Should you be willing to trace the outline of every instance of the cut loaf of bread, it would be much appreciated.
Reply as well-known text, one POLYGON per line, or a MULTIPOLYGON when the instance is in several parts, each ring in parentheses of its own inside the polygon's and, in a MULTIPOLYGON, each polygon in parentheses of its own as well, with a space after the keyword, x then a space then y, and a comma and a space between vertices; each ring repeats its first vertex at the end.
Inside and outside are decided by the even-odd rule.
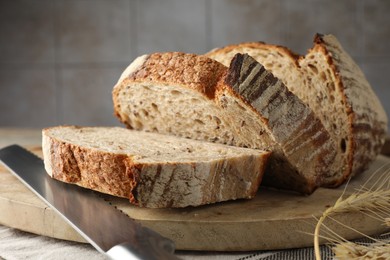
POLYGON ((205 55, 227 65, 237 53, 248 53, 284 82, 288 88, 308 105, 320 119, 337 146, 337 153, 335 167, 332 171, 334 178, 327 178, 323 185, 331 187, 338 186, 351 176, 365 169, 375 158, 383 145, 387 128, 387 117, 381 104, 361 71, 357 65, 342 47, 335 37, 331 35, 315 35, 314 46, 305 57, 300 57, 284 47, 260 42, 254 42, 231 45, 209 52, 205 55))
POLYGON ((157 53, 139 57, 124 71, 113 91, 113 98, 115 113, 129 128, 139 130, 214 142, 236 146, 270 150, 272 153, 265 176, 267 183, 272 186, 308 193, 312 192, 328 178, 332 178, 332 169, 335 159, 335 145, 320 121, 304 103, 287 89, 281 81, 276 78, 261 65, 248 55, 237 55, 229 68, 207 57, 174 52, 176 53, 157 53))
POLYGON ((59 180, 120 197, 129 198, 130 202, 139 206, 155 208, 197 206, 222 201, 254 197, 261 181, 269 152, 198 141, 153 133, 149 133, 121 128, 60 126, 43 130, 43 145, 44 162, 46 170, 51 177, 59 180))

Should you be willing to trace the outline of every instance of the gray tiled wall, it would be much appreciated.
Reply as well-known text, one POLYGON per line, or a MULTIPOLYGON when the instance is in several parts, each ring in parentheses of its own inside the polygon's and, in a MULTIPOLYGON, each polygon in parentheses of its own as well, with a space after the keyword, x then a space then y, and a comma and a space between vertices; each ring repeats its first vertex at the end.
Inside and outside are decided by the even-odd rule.
POLYGON ((111 90, 123 69, 138 55, 158 51, 177 51, 202 53, 219 46, 246 41, 261 41, 289 46, 294 51, 304 54, 311 46, 314 33, 331 33, 337 36, 345 48, 359 64, 390 115, 390 50, 390 1, 386 0, 233 0, 168 0, 162 1, 154 0, 0 0, 0 126, 43 127, 60 124, 99 125, 120 125, 113 116, 111 90))

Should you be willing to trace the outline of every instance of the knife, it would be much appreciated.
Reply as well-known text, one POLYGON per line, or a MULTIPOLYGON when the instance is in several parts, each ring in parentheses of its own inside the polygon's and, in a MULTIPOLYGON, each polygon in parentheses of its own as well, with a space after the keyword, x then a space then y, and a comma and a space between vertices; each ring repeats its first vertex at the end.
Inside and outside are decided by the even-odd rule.
POLYGON ((61 182, 51 178, 45 171, 43 160, 18 145, 11 145, 0 150, 0 159, 6 168, 10 170, 16 177, 63 218, 79 233, 100 252, 107 255, 110 259, 180 259, 174 255, 174 243, 156 232, 140 225, 121 211, 116 209, 101 197, 97 192, 74 185, 61 182))

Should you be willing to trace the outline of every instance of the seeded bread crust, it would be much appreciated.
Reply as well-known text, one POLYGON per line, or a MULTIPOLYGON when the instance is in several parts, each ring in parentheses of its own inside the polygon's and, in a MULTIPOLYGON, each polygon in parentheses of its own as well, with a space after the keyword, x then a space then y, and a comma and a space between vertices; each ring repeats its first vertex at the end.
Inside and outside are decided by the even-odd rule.
POLYGON ((180 53, 159 53, 144 57, 141 62, 137 61, 130 65, 131 69, 127 69, 113 90, 114 109, 119 118, 130 128, 138 130, 156 132, 244 147, 272 150, 274 154, 270 160, 266 179, 268 184, 276 187, 298 191, 304 193, 312 193, 323 181, 324 175, 330 172, 329 168, 334 157, 334 145, 318 119, 316 119, 311 110, 296 97, 276 78, 249 56, 239 56, 229 69, 217 62, 206 57, 180 53), (190 105, 187 101, 180 103, 180 99, 185 99, 191 96, 201 101, 190 105), (248 83, 251 77, 254 91, 248 83), (212 123, 216 117, 218 124, 212 123), (173 100, 180 104, 169 103, 173 100), (190 111, 186 110, 190 106, 190 111), (184 122, 189 119, 189 123, 184 122))
POLYGON ((264 151, 234 147, 162 135, 129 130, 120 128, 61 126, 43 129, 43 147, 45 168, 50 176, 61 181, 76 184, 83 187, 120 197, 129 198, 130 202, 138 206, 156 208, 196 206, 222 201, 254 197, 260 184, 267 160, 270 153, 264 151), (148 147, 144 149, 137 150, 140 146, 148 147), (155 149, 151 155, 150 149, 155 149), (160 148, 155 147, 162 144, 160 148))

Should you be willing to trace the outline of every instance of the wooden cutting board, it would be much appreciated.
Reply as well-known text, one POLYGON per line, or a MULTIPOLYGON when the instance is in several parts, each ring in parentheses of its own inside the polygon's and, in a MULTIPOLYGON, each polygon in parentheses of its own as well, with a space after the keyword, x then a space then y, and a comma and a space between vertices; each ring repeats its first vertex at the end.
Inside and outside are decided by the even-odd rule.
MULTIPOLYGON (((318 189, 312 196, 307 196, 261 188, 255 198, 251 200, 240 200, 193 208, 177 209, 153 209, 139 208, 131 205, 124 199, 109 197, 110 202, 115 206, 142 224, 175 241, 177 249, 184 250, 237 251, 279 249, 313 246, 313 234, 316 221, 315 216, 319 217, 324 210, 335 202, 343 192, 344 186, 337 189, 318 189)), ((3 167, 0 167, 0 224, 41 235, 75 241, 86 242, 65 221, 49 208, 3 167)), ((386 227, 380 222, 362 213, 343 213, 335 217, 341 222, 360 231, 370 235, 386 231, 386 227)), ((349 184, 346 190, 346 196, 366 182, 369 176, 378 169, 384 166, 380 171, 390 175, 390 159, 380 155, 369 170, 353 179, 349 184)), ((355 232, 332 222, 326 224, 336 230, 345 238, 350 239, 362 237, 355 232)), ((40 156, 41 147, 28 148, 40 156)), ((371 184, 378 178, 374 177, 370 182, 371 184)))

